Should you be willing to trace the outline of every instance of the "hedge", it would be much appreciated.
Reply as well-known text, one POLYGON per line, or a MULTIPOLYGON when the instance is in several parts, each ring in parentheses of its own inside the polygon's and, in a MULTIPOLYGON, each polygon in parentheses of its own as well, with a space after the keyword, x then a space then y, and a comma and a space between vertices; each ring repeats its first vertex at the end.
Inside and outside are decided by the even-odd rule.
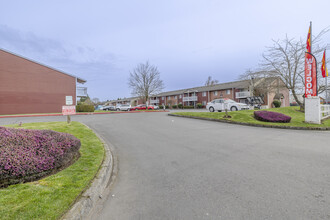
POLYGON ((94 110, 95 110, 93 105, 82 104, 78 104, 76 107, 76 112, 94 112, 94 110))

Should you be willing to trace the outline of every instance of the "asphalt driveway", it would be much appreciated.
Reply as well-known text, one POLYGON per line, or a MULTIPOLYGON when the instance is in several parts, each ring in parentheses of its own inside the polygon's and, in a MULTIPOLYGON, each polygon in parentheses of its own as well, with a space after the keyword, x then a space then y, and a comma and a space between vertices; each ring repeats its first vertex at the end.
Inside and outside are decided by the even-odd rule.
MULTIPOLYGON (((109 198, 105 198, 104 206, 92 219, 330 219, 330 132, 289 130, 251 127, 167 116, 167 113, 139 113, 137 114, 126 114, 74 116, 73 120, 84 122, 98 133, 115 148, 119 169, 116 181, 112 187, 109 198)), ((42 121, 61 120, 65 121, 65 117, 45 117, 43 118, 19 118, 14 122, 42 121)), ((13 123, 15 119, 0 119, 0 125, 13 123)))

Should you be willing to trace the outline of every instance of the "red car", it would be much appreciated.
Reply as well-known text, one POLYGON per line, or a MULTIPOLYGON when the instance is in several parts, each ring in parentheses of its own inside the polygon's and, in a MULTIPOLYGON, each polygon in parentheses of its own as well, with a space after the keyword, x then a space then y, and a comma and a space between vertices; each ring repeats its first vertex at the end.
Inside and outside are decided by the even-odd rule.
POLYGON ((131 107, 130 111, 139 110, 146 110, 147 108, 147 106, 145 104, 141 104, 134 107, 131 107))

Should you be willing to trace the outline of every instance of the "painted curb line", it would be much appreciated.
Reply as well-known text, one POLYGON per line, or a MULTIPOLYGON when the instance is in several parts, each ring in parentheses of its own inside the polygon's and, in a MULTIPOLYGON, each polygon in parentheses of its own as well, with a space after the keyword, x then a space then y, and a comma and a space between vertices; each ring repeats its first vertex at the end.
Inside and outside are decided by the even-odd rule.
MULTIPOLYGON (((97 112, 81 113, 77 113, 70 116, 81 115, 96 115, 113 114, 130 113, 139 113, 146 112, 150 113, 155 112, 170 112, 167 110, 160 110, 158 111, 124 111, 102 112, 97 112)), ((0 115, 0 118, 8 118, 25 117, 34 117, 51 116, 65 116, 65 115, 58 113, 59 114, 54 113, 56 114, 36 114, 32 115, 26 114, 28 115, 0 115)))
POLYGON ((302 127, 284 126, 265 125, 261 124, 255 124, 240 122, 230 121, 222 119, 205 118, 201 117, 191 116, 178 115, 174 114, 168 114, 168 116, 180 117, 187 118, 203 120, 210 121, 220 122, 232 124, 242 125, 247 126, 258 127, 273 128, 282 129, 301 130, 309 130, 322 131, 326 131, 330 130, 330 127, 302 127))
POLYGON ((105 150, 104 157, 103 161, 100 168, 98 172, 90 184, 89 188, 80 195, 77 200, 73 205, 60 219, 67 220, 73 220, 90 219, 90 217, 95 211, 96 207, 102 203, 105 198, 110 194, 110 187, 114 182, 117 175, 118 168, 117 165, 117 157, 113 154, 114 150, 111 145, 107 144, 101 136, 88 126, 83 123, 83 124, 94 132, 103 144, 105 150))

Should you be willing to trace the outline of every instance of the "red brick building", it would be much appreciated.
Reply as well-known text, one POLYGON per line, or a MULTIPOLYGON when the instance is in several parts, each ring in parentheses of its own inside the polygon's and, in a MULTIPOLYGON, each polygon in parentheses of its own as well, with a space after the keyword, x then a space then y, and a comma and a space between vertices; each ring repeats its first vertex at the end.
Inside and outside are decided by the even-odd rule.
POLYGON ((66 104, 66 96, 72 97, 73 105, 76 105, 77 96, 87 96, 87 87, 78 87, 77 83, 85 83, 86 81, 82 79, 47 66, 23 57, 7 51, 0 49, 0 115, 7 114, 45 113, 56 113, 62 111, 62 106, 66 104))
POLYGON ((262 96, 264 103, 265 108, 271 108, 274 99, 280 99, 282 103, 281 107, 289 106, 289 91, 284 85, 283 81, 278 78, 261 78, 253 81, 249 80, 244 80, 213 85, 211 86, 204 86, 166 92, 161 93, 150 98, 149 103, 157 105, 167 105, 169 106, 181 104, 184 106, 196 106, 197 103, 201 103, 205 107, 207 103, 215 99, 220 98, 228 98, 233 100, 237 102, 246 103, 248 97, 257 96, 262 96))

